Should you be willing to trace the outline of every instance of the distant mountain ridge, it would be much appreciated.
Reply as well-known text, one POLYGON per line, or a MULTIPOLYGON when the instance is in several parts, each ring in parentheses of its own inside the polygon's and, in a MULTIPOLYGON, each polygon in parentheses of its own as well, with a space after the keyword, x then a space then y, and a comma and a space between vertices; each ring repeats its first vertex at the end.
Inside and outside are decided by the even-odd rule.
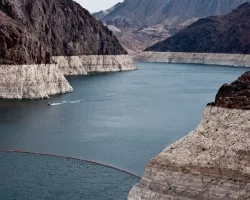
POLYGON ((102 10, 93 14, 96 18, 100 19, 104 17, 113 11, 117 8, 123 3, 119 2, 112 7, 106 10, 102 10))
POLYGON ((102 14, 98 13, 94 13, 93 15, 101 20, 105 24, 114 26, 122 31, 124 33, 117 35, 120 41, 127 50, 138 51, 167 38, 201 18, 216 15, 227 14, 243 3, 250 1, 248 0, 153 0, 124 0, 124 2, 116 4, 110 11, 103 11, 102 14))
POLYGON ((118 18, 125 19, 132 25, 140 26, 149 26, 154 25, 160 23, 164 23, 172 26, 176 26, 184 22, 193 18, 197 18, 197 19, 215 15, 227 14, 237 7, 243 3, 247 2, 247 0, 153 0, 124 0, 124 2, 117 4, 108 11, 106 15, 101 18, 102 21, 111 22, 113 20, 118 18))
POLYGON ((210 17, 199 20, 180 32, 173 36, 146 49, 146 51, 175 52, 194 52, 217 53, 233 53, 250 54, 250 2, 248 2, 243 4, 229 14, 225 15, 210 17))

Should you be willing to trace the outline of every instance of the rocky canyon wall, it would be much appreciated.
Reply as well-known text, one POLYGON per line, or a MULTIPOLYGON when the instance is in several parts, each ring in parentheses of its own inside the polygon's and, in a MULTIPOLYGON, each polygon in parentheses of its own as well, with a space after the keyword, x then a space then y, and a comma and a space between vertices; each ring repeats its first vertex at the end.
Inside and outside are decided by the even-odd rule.
POLYGON ((233 66, 242 67, 250 67, 250 54, 233 54, 211 53, 196 53, 176 52, 143 52, 134 59, 138 61, 149 62, 156 62, 177 63, 181 63, 198 64, 219 65, 233 66))
POLYGON ((92 16, 89 12, 74 1, 70 0, 41 0, 37 1, 31 0, 0 0, 0 69, 1 77, 0 98, 34 99, 47 98, 51 95, 73 91, 63 75, 84 75, 94 72, 103 72, 118 71, 135 70, 136 66, 110 30, 92 16))
POLYGON ((250 82, 250 72, 247 72, 237 80, 231 84, 224 84, 220 89, 216 97, 215 102, 208 105, 205 110, 201 121, 197 128, 182 139, 166 148, 162 153, 152 160, 150 162, 140 183, 134 186, 128 197, 129 200, 200 200, 246 200, 250 199, 250 112, 250 94, 249 90, 250 82))
POLYGON ((0 65, 0 98, 11 99, 36 99, 49 98, 50 95, 61 94, 74 91, 58 67, 58 65, 52 64, 40 64, 38 65, 0 65))
POLYGON ((44 64, 22 65, 0 65, 0 98, 9 99, 38 99, 49 98, 51 95, 67 93, 68 92, 72 92, 73 90, 69 83, 66 79, 64 75, 87 75, 92 73, 113 72, 127 71, 132 70, 136 70, 137 68, 131 58, 127 55, 84 55, 82 56, 76 56, 66 57, 64 56, 52 57, 52 60, 57 64, 44 64))
POLYGON ((136 70, 137 68, 132 59, 127 55, 83 55, 81 56, 72 56, 68 57, 62 56, 53 57, 54 62, 58 63, 59 67, 60 70, 66 75, 86 75, 91 73, 110 72, 118 72, 123 71, 136 70))

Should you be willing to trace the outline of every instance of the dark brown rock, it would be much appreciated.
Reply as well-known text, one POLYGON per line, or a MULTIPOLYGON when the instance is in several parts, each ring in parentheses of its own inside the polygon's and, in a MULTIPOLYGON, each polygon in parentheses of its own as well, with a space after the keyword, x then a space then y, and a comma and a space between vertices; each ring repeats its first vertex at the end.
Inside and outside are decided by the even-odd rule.
POLYGON ((146 49, 146 51, 181 52, 194 52, 217 53, 235 53, 250 54, 250 36, 249 32, 250 28, 250 2, 243 4, 229 14, 225 15, 205 18, 199 20, 180 32, 173 36, 146 49))
POLYGON ((51 56, 93 55, 113 55, 128 54, 121 46, 115 36, 99 21, 92 17, 88 11, 72 0, 0 0, 0 64, 23 64, 46 63, 50 62, 51 56))
POLYGON ((231 108, 238 109, 250 109, 250 72, 246 72, 240 77, 237 80, 230 84, 224 84, 219 90, 216 96, 215 102, 208 104, 211 105, 221 107, 231 108))

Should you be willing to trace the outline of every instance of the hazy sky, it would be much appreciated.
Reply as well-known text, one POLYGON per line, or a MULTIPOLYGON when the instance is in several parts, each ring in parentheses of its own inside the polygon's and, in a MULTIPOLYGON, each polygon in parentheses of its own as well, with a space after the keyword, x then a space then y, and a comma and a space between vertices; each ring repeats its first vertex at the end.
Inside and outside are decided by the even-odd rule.
POLYGON ((124 1, 122 0, 74 0, 79 3, 85 8, 91 12, 91 13, 94 12, 107 9, 111 7, 117 3, 120 2, 124 1))

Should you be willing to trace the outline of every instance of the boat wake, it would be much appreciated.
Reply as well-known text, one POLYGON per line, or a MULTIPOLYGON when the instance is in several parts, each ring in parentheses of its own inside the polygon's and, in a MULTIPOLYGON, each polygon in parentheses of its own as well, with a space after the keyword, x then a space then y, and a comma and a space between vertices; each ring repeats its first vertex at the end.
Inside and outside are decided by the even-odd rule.
POLYGON ((116 93, 112 94, 101 97, 94 99, 77 100, 71 101, 64 101, 56 103, 53 103, 49 102, 48 105, 51 106, 57 106, 65 104, 75 104, 83 102, 87 102, 102 101, 112 100, 115 98, 111 98, 111 97, 119 95, 119 93, 116 93))

